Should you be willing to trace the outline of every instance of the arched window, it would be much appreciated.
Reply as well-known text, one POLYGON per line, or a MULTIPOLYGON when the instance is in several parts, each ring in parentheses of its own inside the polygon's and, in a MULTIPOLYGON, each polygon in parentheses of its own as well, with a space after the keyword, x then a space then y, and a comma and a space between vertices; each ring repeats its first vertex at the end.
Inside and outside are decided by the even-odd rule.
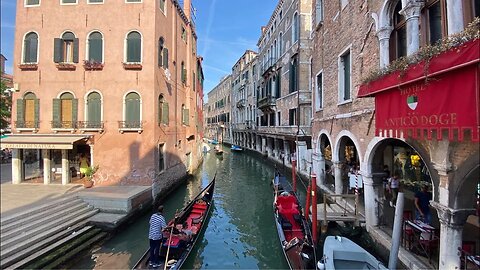
POLYGON ((23 63, 37 63, 38 61, 38 36, 35 32, 31 32, 26 35, 24 40, 23 55, 23 63))
POLYGON ((23 99, 17 99, 17 115, 16 128, 39 128, 39 101, 34 93, 30 92, 25 94, 23 99))
POLYGON ((54 63, 78 63, 78 55, 79 41, 72 32, 65 32, 60 39, 56 38, 54 41, 54 63))
POLYGON ((298 13, 295 13, 293 17, 292 24, 292 43, 294 43, 299 40, 299 22, 298 13))
POLYGON ((88 61, 92 62, 103 63, 103 37, 101 33, 96 31, 91 33, 88 38, 88 61))
POLYGON ((439 41, 447 35, 447 26, 446 5, 446 0, 429 0, 424 2, 426 2, 422 12, 423 21, 422 22, 425 26, 424 28, 426 40, 426 43, 433 45, 439 41))
POLYGON ((142 40, 141 36, 139 32, 133 31, 128 34, 126 40, 126 62, 129 63, 140 63, 141 61, 142 44, 142 40))
POLYGON ((139 94, 138 94, 134 92, 129 92, 125 97, 125 118, 124 116, 125 124, 124 128, 141 128, 141 100, 139 94))
POLYGON ((279 57, 281 57, 283 53, 283 47, 282 49, 283 43, 283 33, 279 33, 278 48, 279 53, 279 57))
POLYGON ((186 84, 187 80, 187 73, 185 65, 185 64, 182 60, 181 65, 181 77, 182 83, 186 84))
POLYGON ((86 112, 87 126, 89 128, 102 128, 102 100, 101 95, 97 92, 91 92, 87 97, 87 108, 86 112))
POLYGON ((164 38, 162 37, 160 37, 158 43, 158 66, 160 67, 164 66, 164 61, 163 57, 164 49, 164 38))
POLYGON ((189 108, 188 110, 184 104, 183 103, 181 107, 182 109, 182 123, 183 125, 187 125, 188 127, 189 123, 189 108))
POLYGON ((77 117, 78 109, 78 99, 74 98, 73 94, 67 92, 62 94, 59 99, 53 99, 53 107, 52 114, 53 112, 53 117, 52 128, 76 128, 77 117))
POLYGON ((402 10, 402 4, 399 0, 395 7, 393 15, 393 21, 392 19, 394 29, 391 34, 389 42, 390 52, 390 61, 392 61, 407 55, 407 49, 406 26, 406 21, 404 16, 400 14, 400 10, 402 10))

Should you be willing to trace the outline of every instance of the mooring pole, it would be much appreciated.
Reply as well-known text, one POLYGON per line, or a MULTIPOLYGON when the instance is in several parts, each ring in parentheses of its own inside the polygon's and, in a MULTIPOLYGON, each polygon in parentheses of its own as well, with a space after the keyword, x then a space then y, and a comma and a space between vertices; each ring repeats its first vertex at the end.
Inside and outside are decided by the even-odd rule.
MULTIPOLYGON (((310 207, 310 203, 311 199, 310 201, 311 195, 311 184, 309 184, 308 187, 306 197, 305 214, 305 216, 308 220, 310 209, 309 209, 310 207)), ((313 216, 312 214, 312 221, 314 217, 313 216)))
POLYGON ((398 195, 395 210, 394 225, 392 235, 392 242, 389 259, 388 268, 392 270, 396 269, 398 259, 398 255, 401 238, 403 217, 404 201, 404 192, 399 192, 398 195))
POLYGON ((316 176, 317 175, 313 174, 311 176, 311 182, 310 187, 311 185, 312 206, 312 226, 313 240, 316 245, 317 243, 317 197, 316 190, 317 192, 316 180, 316 176))
POLYGON ((292 159, 292 176, 293 186, 293 190, 296 194, 296 159, 295 154, 293 154, 292 159))

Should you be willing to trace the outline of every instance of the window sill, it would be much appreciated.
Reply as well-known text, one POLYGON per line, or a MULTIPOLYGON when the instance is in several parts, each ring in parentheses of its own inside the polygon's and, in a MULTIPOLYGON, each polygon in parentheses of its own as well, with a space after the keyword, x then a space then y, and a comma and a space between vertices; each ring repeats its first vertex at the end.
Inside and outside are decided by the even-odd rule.
POLYGON ((98 64, 94 65, 84 65, 84 69, 87 71, 99 71, 103 70, 104 65, 102 64, 98 64))
POLYGON ((76 65, 71 63, 60 63, 56 65, 56 66, 58 70, 68 70, 72 71, 76 70, 76 65))
POLYGON ((337 102, 337 106, 345 105, 353 102, 353 100, 351 99, 347 99, 349 100, 342 101, 338 103, 337 102))
POLYGON ((38 128, 17 128, 15 129, 19 132, 32 132, 36 133, 38 132, 38 128))
POLYGON ((38 64, 34 63, 30 63, 32 64, 21 64, 17 66, 23 71, 34 71, 38 69, 38 64))
POLYGON ((102 128, 79 128, 79 130, 83 133, 85 133, 87 131, 92 132, 96 132, 103 133, 104 131, 104 129, 102 128))
POLYGON ((138 132, 140 135, 143 131, 143 129, 141 128, 121 128, 120 127, 119 132, 122 134, 126 132, 138 132))
POLYGON ((142 70, 142 64, 140 63, 123 63, 123 66, 125 70, 142 70))
POLYGON ((74 133, 76 129, 74 128, 52 128, 52 130, 54 133, 63 132, 69 132, 74 133))

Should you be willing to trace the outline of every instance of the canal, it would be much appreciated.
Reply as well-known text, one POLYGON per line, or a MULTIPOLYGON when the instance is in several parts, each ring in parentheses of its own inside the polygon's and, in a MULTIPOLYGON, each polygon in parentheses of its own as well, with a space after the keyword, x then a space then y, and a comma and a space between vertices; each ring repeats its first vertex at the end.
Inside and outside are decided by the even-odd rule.
MULTIPOLYGON (((222 159, 213 154, 208 152, 201 167, 192 179, 188 181, 168 196, 164 204, 166 220, 172 219, 176 210, 180 210, 192 198, 211 180, 216 172, 217 178, 214 199, 214 208, 203 238, 199 240, 183 268, 190 269, 284 269, 288 268, 279 245, 272 212, 273 196, 270 183, 274 170, 273 166, 262 159, 245 153, 233 153, 225 147, 222 159)), ((89 252, 76 261, 72 261, 69 268, 94 269, 130 269, 148 247, 148 223, 150 214, 148 213, 123 229, 99 247, 89 252)), ((299 183, 299 196, 304 202, 305 194, 305 187, 299 183)))

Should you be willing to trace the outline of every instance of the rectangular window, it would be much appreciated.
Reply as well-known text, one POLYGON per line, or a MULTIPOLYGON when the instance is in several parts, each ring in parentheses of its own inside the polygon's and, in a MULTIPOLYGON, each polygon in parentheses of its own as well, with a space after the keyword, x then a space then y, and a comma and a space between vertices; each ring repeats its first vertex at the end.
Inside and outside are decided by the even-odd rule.
POLYGON ((143 1, 141 0, 126 0, 126 3, 140 3, 143 1))
POLYGON ((315 108, 317 112, 323 108, 323 74, 321 71, 316 77, 316 82, 315 101, 315 108))
POLYGON ((184 40, 186 43, 187 39, 187 33, 185 27, 182 26, 182 30, 181 34, 182 40, 184 40))
POLYGON ((88 4, 91 4, 104 3, 104 0, 88 0, 88 4))
POLYGON ((40 5, 40 0, 25 0, 25 6, 36 6, 40 5))
POLYGON ((165 143, 164 145, 163 143, 158 145, 158 158, 159 172, 161 172, 165 170, 165 154, 164 149, 165 143))
POLYGON ((281 113, 279 110, 277 113, 277 126, 281 126, 281 113))
POLYGON ((294 109, 290 109, 289 112, 289 125, 291 126, 296 125, 296 108, 294 109))
POLYGON ((290 93, 295 92, 297 91, 298 85, 298 55, 296 55, 292 57, 290 64, 290 83, 289 90, 290 93))
POLYGON ((77 0, 61 0, 61 4, 77 4, 77 0))
POLYGON ((339 63, 339 99, 340 103, 350 100, 351 96, 350 94, 351 88, 351 58, 350 50, 347 50, 344 54, 340 56, 339 63))
POLYGON ((270 121, 269 126, 275 126, 275 121, 276 123, 275 118, 275 114, 274 112, 270 114, 270 121))
POLYGON ((323 0, 316 0, 315 18, 315 24, 318 25, 323 22, 323 0))
POLYGON ((441 4, 440 2, 436 2, 436 3, 429 7, 428 10, 429 35, 429 44, 433 45, 442 39, 442 23, 441 4))

